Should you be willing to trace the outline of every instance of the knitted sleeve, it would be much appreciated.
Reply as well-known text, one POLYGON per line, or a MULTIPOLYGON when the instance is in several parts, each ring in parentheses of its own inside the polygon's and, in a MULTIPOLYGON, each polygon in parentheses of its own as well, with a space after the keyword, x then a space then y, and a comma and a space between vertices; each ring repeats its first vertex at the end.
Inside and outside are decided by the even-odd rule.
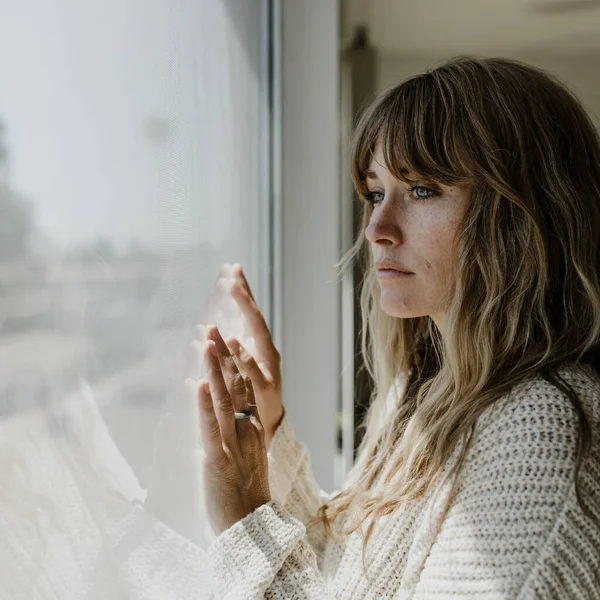
POLYGON ((316 555, 306 538, 304 525, 281 506, 277 500, 272 499, 220 534, 208 549, 215 597, 221 600, 260 600, 264 599, 291 600, 325 600, 334 598, 318 568, 316 555))
POLYGON ((215 597, 224 600, 250 600, 266 598, 287 599, 325 599, 329 597, 327 584, 320 572, 326 541, 323 528, 319 526, 308 529, 304 525, 330 496, 320 488, 310 467, 310 455, 306 445, 297 440, 288 417, 285 413, 272 439, 269 454, 269 481, 272 500, 259 508, 220 534, 208 549, 211 565, 215 597))
MULTIPOLYGON (((315 514, 317 509, 335 493, 329 494, 321 489, 314 476, 311 466, 311 457, 306 445, 298 441, 288 416, 285 412, 283 418, 279 425, 271 442, 268 458, 269 464, 269 484, 272 498, 276 500, 290 515, 305 525, 315 514)), ((318 564, 321 565, 326 542, 325 532, 321 526, 313 526, 307 530, 307 540, 317 555, 318 564)))
MULTIPOLYGON (((585 516, 576 501, 573 481, 578 433, 577 414, 567 396, 551 385, 539 380, 509 400, 500 415, 475 434, 453 498, 423 567, 408 597, 418 600, 449 598, 562 600, 566 598, 600 600, 600 527, 585 516)), ((600 457, 596 422, 591 425, 595 430, 592 455, 582 470, 580 491, 585 504, 600 518, 600 457)))
POLYGON ((297 600, 326 599, 334 596, 322 575, 327 538, 323 526, 304 527, 321 505, 336 494, 338 490, 329 494, 320 488, 310 467, 311 459, 307 446, 298 441, 288 416, 285 412, 273 438, 268 455, 269 465, 269 482, 272 500, 226 530, 214 541, 209 550, 216 597, 226 600, 269 598, 297 600))

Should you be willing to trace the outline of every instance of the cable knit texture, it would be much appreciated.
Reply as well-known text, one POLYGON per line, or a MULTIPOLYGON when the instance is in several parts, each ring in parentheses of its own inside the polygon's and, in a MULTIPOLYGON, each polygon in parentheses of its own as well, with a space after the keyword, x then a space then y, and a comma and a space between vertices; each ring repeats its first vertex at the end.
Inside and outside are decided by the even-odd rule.
MULTIPOLYGON (((540 377, 529 379, 484 412, 479 419, 457 480, 442 479, 424 498, 406 504, 379 521, 368 546, 367 566, 370 582, 364 575, 361 558, 362 538, 355 532, 342 542, 326 538, 322 529, 306 530, 305 523, 329 496, 321 490, 313 475, 306 446, 297 440, 288 417, 284 417, 272 441, 269 457, 272 500, 220 534, 209 548, 216 597, 223 600, 282 599, 399 599, 408 600, 485 599, 600 600, 600 445, 599 441, 600 397, 598 383, 573 366, 562 369, 560 374, 573 385, 592 428, 592 456, 582 466, 579 483, 580 496, 598 522, 585 515, 576 501, 573 479, 578 435, 577 413, 566 395, 540 377)), ((446 471, 458 454, 457 448, 448 459, 446 471)))

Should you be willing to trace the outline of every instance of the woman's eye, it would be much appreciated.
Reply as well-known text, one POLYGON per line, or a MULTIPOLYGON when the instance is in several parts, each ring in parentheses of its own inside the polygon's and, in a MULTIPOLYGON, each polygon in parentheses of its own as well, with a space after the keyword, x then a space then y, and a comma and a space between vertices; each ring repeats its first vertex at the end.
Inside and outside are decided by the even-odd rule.
POLYGON ((417 200, 426 200, 440 194, 440 191, 434 188, 424 186, 420 185, 416 185, 408 188, 408 192, 412 194, 413 198, 417 200))
MULTIPOLYGON (((411 195, 414 200, 419 201, 423 201, 440 195, 441 191, 433 187, 429 187, 422 185, 415 185, 406 189, 411 195)), ((375 191, 370 191, 365 197, 368 203, 372 206, 374 206, 384 201, 385 194, 383 192, 375 191)))
POLYGON ((384 198, 384 192, 372 191, 366 195, 366 199, 372 207, 373 206, 379 202, 383 202, 384 198))

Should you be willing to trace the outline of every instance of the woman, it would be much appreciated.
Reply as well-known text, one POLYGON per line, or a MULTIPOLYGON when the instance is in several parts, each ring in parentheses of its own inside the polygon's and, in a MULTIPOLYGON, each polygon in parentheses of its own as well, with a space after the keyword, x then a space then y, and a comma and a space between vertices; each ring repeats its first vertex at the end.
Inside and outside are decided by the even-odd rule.
POLYGON ((547 73, 515 61, 461 57, 408 80, 377 98, 362 116, 353 142, 352 175, 365 209, 363 227, 355 245, 341 263, 344 268, 363 253, 367 263, 361 302, 364 324, 361 347, 376 386, 358 459, 342 491, 330 496, 319 489, 310 470, 307 449, 297 441, 281 406, 278 356, 239 268, 234 273, 233 293, 252 322, 258 342, 254 357, 233 342, 224 342, 215 327, 208 327, 203 357, 207 375, 198 392, 210 520, 217 537, 210 549, 217 598, 495 598, 600 599, 600 352, 600 142, 594 126, 575 97, 547 73), (251 420, 234 419, 234 411, 258 407, 251 420))

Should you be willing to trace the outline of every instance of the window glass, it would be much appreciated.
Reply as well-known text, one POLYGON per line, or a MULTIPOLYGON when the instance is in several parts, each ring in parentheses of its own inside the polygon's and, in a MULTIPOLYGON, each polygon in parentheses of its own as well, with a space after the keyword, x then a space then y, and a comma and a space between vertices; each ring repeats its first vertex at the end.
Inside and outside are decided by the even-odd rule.
POLYGON ((0 597, 54 598, 57 590, 69 588, 69 598, 99 597, 118 592, 133 598, 151 598, 163 584, 166 598, 198 597, 198 574, 174 586, 167 581, 195 557, 187 544, 203 549, 212 539, 200 512, 201 488, 195 463, 198 437, 193 402, 181 392, 181 378, 188 371, 187 348, 194 335, 194 324, 205 318, 225 322, 210 298, 221 263, 241 262, 260 306, 267 302, 265 239, 269 234, 264 198, 265 99, 263 3, 259 0, 55 0, 0 0, 0 367, 0 484, 7 492, 0 501, 0 534, 6 542, 0 552, 0 597), (170 573, 143 579, 155 546, 170 554, 170 573))

